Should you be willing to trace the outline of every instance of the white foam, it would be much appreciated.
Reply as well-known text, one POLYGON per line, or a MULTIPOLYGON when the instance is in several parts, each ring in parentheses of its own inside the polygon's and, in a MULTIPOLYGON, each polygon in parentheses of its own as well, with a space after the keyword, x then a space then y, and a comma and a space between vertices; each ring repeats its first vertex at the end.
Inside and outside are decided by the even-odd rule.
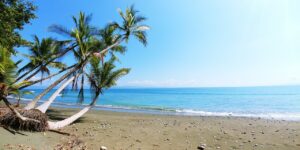
POLYGON ((214 112, 200 111, 189 109, 184 109, 180 110, 176 110, 177 113, 181 113, 185 115, 202 116, 227 116, 242 117, 259 118, 269 119, 282 120, 299 121, 300 121, 300 113, 259 113, 255 114, 247 113, 242 113, 224 112, 214 112))
MULTIPOLYGON (((121 110, 129 110, 127 111, 136 110, 140 110, 142 113, 143 111, 146 113, 149 111, 162 112, 162 113, 166 112, 172 114, 180 115, 201 116, 222 116, 226 117, 227 116, 242 117, 257 118, 272 119, 279 120, 300 121, 300 112, 293 113, 289 112, 283 113, 267 113, 269 112, 263 113, 246 113, 226 112, 214 112, 197 110, 189 109, 179 109, 175 110, 169 109, 163 109, 159 108, 159 109, 151 107, 144 107, 124 106, 104 105, 97 105, 94 107, 99 108, 104 108, 116 110, 120 109, 121 110)), ((73 106, 79 107, 77 106, 84 106, 88 104, 82 104, 80 105, 76 103, 55 102, 52 104, 61 106, 63 107, 66 106, 72 107, 73 106)), ((17 98, 10 96, 9 95, 9 100, 16 101, 17 98)), ((31 99, 21 98, 21 100, 27 102, 33 100, 31 99)), ((43 99, 42 101, 39 102, 43 102, 43 99)))

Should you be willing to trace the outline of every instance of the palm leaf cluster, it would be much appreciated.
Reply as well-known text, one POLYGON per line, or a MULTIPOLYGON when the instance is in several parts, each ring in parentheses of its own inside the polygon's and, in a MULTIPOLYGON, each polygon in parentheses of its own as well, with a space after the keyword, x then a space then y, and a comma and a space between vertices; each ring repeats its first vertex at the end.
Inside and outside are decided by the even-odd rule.
POLYGON ((117 60, 116 57, 112 56, 108 61, 103 64, 101 63, 99 58, 95 57, 93 57, 90 61, 91 66, 90 69, 90 73, 85 73, 88 78, 88 80, 90 84, 90 89, 95 92, 93 92, 94 97, 92 103, 93 104, 95 103, 99 95, 103 93, 103 90, 108 89, 111 87, 116 85, 119 78, 129 73, 130 69, 128 68, 126 68, 116 69, 115 62, 117 60))
POLYGON ((36 36, 34 36, 34 42, 29 45, 29 53, 31 54, 24 54, 22 55, 29 59, 29 63, 28 63, 18 70, 18 74, 27 71, 31 72, 32 71, 37 70, 25 79, 28 80, 34 76, 39 73, 41 74, 41 78, 43 78, 45 74, 50 75, 50 71, 49 67, 52 68, 62 69, 66 67, 66 65, 61 62, 54 60, 53 60, 56 56, 61 50, 62 46, 61 43, 58 42, 52 38, 46 38, 41 40, 36 36))

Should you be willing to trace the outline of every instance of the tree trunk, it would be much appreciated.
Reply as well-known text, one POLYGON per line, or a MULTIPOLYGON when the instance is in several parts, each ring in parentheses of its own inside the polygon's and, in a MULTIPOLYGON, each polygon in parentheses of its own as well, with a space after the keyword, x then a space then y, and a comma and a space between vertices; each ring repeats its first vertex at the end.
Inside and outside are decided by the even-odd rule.
POLYGON ((52 89, 56 86, 62 81, 65 79, 75 71, 78 69, 79 69, 80 65, 78 65, 65 74, 52 84, 40 94, 34 98, 31 102, 26 105, 27 106, 23 108, 26 110, 33 109, 39 100, 45 95, 52 89))
POLYGON ((61 121, 55 122, 48 121, 49 129, 57 129, 62 128, 71 124, 75 121, 81 117, 91 109, 95 104, 97 100, 100 93, 97 93, 95 97, 92 102, 91 102, 89 106, 87 106, 81 110, 77 113, 72 116, 61 121))
POLYGON ((18 81, 26 76, 31 72, 35 70, 35 69, 39 67, 40 66, 36 66, 36 67, 28 71, 16 79, 14 83, 18 82, 18 81))
POLYGON ((61 121, 55 122, 48 121, 49 129, 52 129, 53 130, 62 128, 71 124, 75 121, 81 117, 92 108, 92 105, 90 105, 86 107, 82 109, 82 110, 70 117, 61 121))
MULTIPOLYGON (((37 102, 52 89, 62 81, 73 72, 80 67, 81 67, 81 65, 77 65, 77 67, 76 67, 63 76, 51 85, 41 93, 41 94, 34 98, 35 99, 28 104, 27 105, 24 109, 26 109, 26 110, 34 108, 37 102)), ((123 40, 124 39, 122 39, 111 45, 101 51, 100 50, 100 54, 104 54, 105 53, 110 49, 120 44, 123 40)), ((86 59, 82 66, 86 63, 87 59, 86 59)), ((87 56, 88 58, 91 53, 90 53, 87 56)))
POLYGON ((39 123, 40 123, 40 121, 33 119, 22 116, 13 106, 12 107, 8 100, 4 97, 1 97, 1 100, 3 100, 6 106, 19 118, 23 121, 33 121, 39 123))
POLYGON ((36 71, 24 80, 25 81, 27 81, 37 74, 37 73, 41 71, 38 69, 36 71))
POLYGON ((19 90, 23 89, 29 86, 36 84, 40 82, 51 78, 61 73, 74 67, 76 66, 74 65, 71 66, 61 70, 58 72, 54 74, 53 74, 41 79, 33 81, 29 81, 30 83, 19 88, 19 90))
MULTIPOLYGON (((56 59, 64 55, 71 50, 77 46, 72 46, 70 47, 61 53, 60 53, 55 57, 48 61, 45 65, 47 65, 52 62, 56 59)), ((40 66, 36 66, 35 68, 25 73, 19 77, 18 77, 14 83, 18 82, 19 80, 26 76, 31 72, 40 66)))
POLYGON ((37 109, 44 113, 45 113, 51 104, 60 93, 63 89, 73 81, 78 75, 74 76, 65 81, 51 96, 48 100, 36 108, 37 109))
POLYGON ((106 53, 109 49, 113 48, 121 43, 123 40, 120 40, 115 43, 109 46, 101 51, 100 50, 100 54, 102 54, 102 55, 106 53))

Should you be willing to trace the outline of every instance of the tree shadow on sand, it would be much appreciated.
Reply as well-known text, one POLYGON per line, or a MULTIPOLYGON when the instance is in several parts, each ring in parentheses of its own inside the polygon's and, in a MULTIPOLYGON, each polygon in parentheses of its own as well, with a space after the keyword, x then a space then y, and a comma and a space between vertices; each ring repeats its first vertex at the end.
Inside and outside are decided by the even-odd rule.
MULTIPOLYGON (((78 111, 79 110, 68 110, 64 109, 66 110, 49 109, 46 113, 50 121, 51 120, 60 121, 65 119, 69 117, 78 111)), ((78 119, 73 123, 82 123, 87 121, 86 117, 82 117, 78 119)))

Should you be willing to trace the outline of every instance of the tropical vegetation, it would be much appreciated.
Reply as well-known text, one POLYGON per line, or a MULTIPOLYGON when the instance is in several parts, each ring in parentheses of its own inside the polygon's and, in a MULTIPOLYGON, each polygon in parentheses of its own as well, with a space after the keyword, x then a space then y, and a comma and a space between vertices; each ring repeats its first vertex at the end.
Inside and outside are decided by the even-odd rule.
MULTIPOLYGON (((0 56, 0 100, 4 102, 5 107, 0 106, 0 125, 6 127, 19 130, 43 131, 57 129, 64 127, 72 123, 91 109, 99 99, 104 90, 116 85, 119 78, 129 73, 130 68, 118 68, 116 65, 117 59, 117 54, 124 54, 126 51, 126 43, 133 37, 146 46, 147 44, 147 38, 146 31, 150 28, 142 23, 147 19, 140 15, 138 11, 132 6, 123 11, 119 10, 119 14, 121 18, 121 23, 116 22, 110 23, 101 28, 90 25, 91 15, 80 12, 78 17, 72 16, 74 27, 69 29, 61 25, 53 25, 49 27, 50 31, 57 33, 66 37, 66 40, 57 40, 51 37, 41 39, 34 35, 32 42, 23 40, 17 30, 10 29, 11 35, 11 40, 3 40, 4 38, 0 37, 1 42, 0 47, 1 51, 0 56), (72 116, 63 120, 55 122, 49 121, 45 113, 61 92, 70 84, 73 89, 78 91, 78 102, 82 104, 85 100, 84 89, 89 83, 93 96, 90 104, 72 116), (45 81, 52 83, 40 93, 29 103, 25 107, 13 106, 9 101, 8 97, 14 96, 16 98, 28 93, 25 89, 38 83, 45 81), (76 61, 71 65, 66 65, 61 59, 67 55, 72 55, 76 61), (38 101, 55 88, 58 87, 55 91, 47 100, 37 107, 38 101), (20 67, 21 61, 14 61, 10 58, 14 55, 18 55, 29 62, 20 67), (27 48, 27 54, 13 49, 21 45, 27 48), (48 80, 55 76, 56 81, 51 82, 48 80)), ((17 5, 22 5, 22 11, 26 12, 24 20, 16 20, 20 22, 13 28, 21 29, 24 24, 29 22, 35 16, 32 11, 36 8, 32 3, 16 0, 5 0, 0 3, 0 8, 5 7, 7 11, 15 9, 17 5)), ((1 18, 4 16, 1 12, 0 19, 0 26, 6 26, 13 23, 1 18)), ((11 14, 17 17, 21 13, 11 14)))

